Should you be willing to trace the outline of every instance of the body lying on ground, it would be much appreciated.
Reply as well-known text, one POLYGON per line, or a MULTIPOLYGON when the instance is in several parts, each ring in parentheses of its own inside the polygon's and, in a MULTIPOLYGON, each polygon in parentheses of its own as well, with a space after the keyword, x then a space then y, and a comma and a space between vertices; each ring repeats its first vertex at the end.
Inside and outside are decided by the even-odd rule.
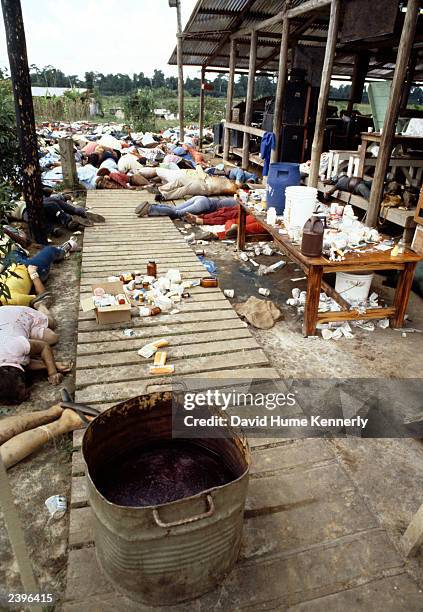
POLYGON ((49 320, 46 314, 25 306, 7 306, 0 306, 0 401, 11 403, 18 403, 28 399, 29 391, 26 376, 27 370, 47 370, 48 379, 51 384, 55 385, 60 384, 63 378, 63 374, 71 370, 71 364, 63 362, 56 362, 51 346, 57 343, 58 337, 56 333, 49 328, 49 320))

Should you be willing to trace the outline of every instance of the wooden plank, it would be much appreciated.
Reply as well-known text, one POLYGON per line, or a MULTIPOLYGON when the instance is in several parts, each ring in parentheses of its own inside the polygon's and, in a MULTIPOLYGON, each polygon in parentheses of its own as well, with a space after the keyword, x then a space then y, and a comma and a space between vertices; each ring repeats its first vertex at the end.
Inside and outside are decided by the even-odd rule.
MULTIPOLYGON (((182 304, 176 304, 175 307, 182 313, 186 313, 222 310, 232 310, 232 306, 228 300, 225 298, 219 301, 200 301, 194 302, 186 301, 182 304)), ((92 312, 79 312, 79 321, 95 321, 95 314, 92 312)))
MULTIPOLYGON (((188 345, 196 343, 211 342, 219 342, 223 337, 227 341, 246 338, 251 338, 251 334, 248 329, 244 328, 238 329, 229 329, 222 333, 222 331, 209 331, 190 333, 182 335, 171 336, 170 343, 172 347, 188 345)), ((130 337, 126 338, 112 341, 78 344, 77 350, 78 356, 85 355, 92 355, 104 353, 134 350, 135 352, 148 342, 138 338, 134 339, 130 337)))
MULTIPOLYGON (((152 381, 151 379, 123 382, 104 384, 92 385, 76 391, 75 396, 78 402, 97 404, 103 404, 106 397, 109 402, 117 403, 146 393, 150 393, 156 390, 157 386, 161 384, 166 385, 170 385, 173 377, 168 377, 152 381)), ((279 373, 274 368, 261 366, 262 367, 248 367, 236 369, 230 369, 214 370, 209 372, 203 371, 199 373, 190 373, 181 375, 177 375, 177 379, 192 378, 203 380, 231 379, 251 380, 255 379, 272 380, 279 378, 279 373)))
POLYGON ((87 500, 86 481, 85 476, 76 476, 72 477, 71 486, 71 507, 74 508, 85 506, 87 504, 87 500))
POLYGON ((94 538, 92 520, 93 518, 92 509, 89 507, 73 508, 70 513, 69 534, 69 547, 72 548, 90 545, 94 542, 94 538))
MULTIPOLYGON (((181 346, 174 346, 171 344, 164 349, 168 353, 167 362, 172 363, 176 360, 185 359, 189 357, 229 353, 236 351, 256 350, 258 345, 254 337, 234 340, 227 340, 219 342, 209 342, 189 344, 181 346)), ((77 356, 76 370, 84 369, 111 366, 123 366, 135 364, 138 365, 151 365, 151 359, 145 359, 139 356, 136 350, 128 350, 128 351, 104 353, 99 364, 98 354, 85 356, 81 355, 77 356)))
POLYGON ((89 321, 83 321, 78 324, 78 332, 85 331, 93 331, 98 332, 105 330, 123 329, 123 327, 130 327, 134 329, 138 327, 149 328, 157 328, 167 324, 174 325, 179 329, 179 323, 189 323, 203 321, 228 320, 239 320, 238 316, 231 308, 226 311, 219 311, 218 314, 215 312, 181 313, 173 315, 161 315, 157 317, 146 317, 134 319, 127 323, 123 324, 119 323, 102 326, 89 321))
MULTIPOLYGON (((176 335, 206 332, 218 332, 222 331, 225 335, 230 330, 245 330, 249 326, 238 318, 231 317, 227 320, 223 320, 221 316, 217 320, 214 314, 212 320, 208 312, 206 317, 200 321, 196 320, 192 322, 180 322, 176 325, 172 323, 164 324, 160 320, 156 326, 152 326, 137 328, 132 328, 134 335, 131 339, 144 339, 146 344, 150 338, 168 336, 172 337, 176 335)), ((104 328, 101 330, 87 331, 79 330, 78 337, 78 347, 87 343, 102 342, 115 342, 126 338, 123 334, 123 329, 119 328, 112 330, 104 328)))
MULTIPOLYGON (((265 354, 260 348, 252 350, 229 352, 224 355, 209 356, 192 358, 188 358, 180 361, 175 368, 175 373, 174 377, 184 374, 197 374, 200 372, 207 372, 215 370, 250 366, 265 365, 269 362, 265 354)), ((139 381, 152 378, 150 371, 150 364, 141 363, 138 365, 129 365, 124 367, 108 366, 94 369, 84 370, 78 370, 76 378, 76 388, 80 389, 85 386, 94 385, 101 383, 105 383, 104 393, 107 398, 107 385, 124 380, 128 383, 131 381, 139 381)))

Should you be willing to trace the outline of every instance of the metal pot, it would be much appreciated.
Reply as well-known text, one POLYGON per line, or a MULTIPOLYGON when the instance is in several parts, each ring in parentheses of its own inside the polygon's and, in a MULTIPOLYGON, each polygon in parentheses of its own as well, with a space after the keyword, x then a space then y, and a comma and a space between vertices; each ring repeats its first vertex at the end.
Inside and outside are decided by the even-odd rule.
POLYGON ((172 440, 172 393, 166 392, 137 397, 109 409, 96 418, 88 427, 84 436, 82 449, 87 471, 89 501, 93 511, 96 551, 102 569, 117 589, 136 601, 152 605, 169 605, 199 597, 219 584, 232 568, 238 556, 242 537, 243 517, 249 477, 250 453, 245 438, 232 432, 229 438, 201 439, 201 443, 231 467, 234 479, 226 484, 206 490, 191 496, 155 506, 125 506, 114 504, 102 495, 96 485, 100 471, 111 458, 152 443, 172 440))

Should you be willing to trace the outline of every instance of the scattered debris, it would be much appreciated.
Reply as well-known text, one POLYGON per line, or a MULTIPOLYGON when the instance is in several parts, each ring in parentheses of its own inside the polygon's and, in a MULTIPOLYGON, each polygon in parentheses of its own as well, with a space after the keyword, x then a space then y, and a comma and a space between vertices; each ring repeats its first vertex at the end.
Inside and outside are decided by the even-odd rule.
POLYGON ((45 505, 47 508, 51 518, 55 520, 62 518, 66 514, 67 508, 67 500, 66 496, 62 495, 54 495, 45 500, 45 505))
POLYGON ((274 326, 275 322, 283 318, 282 313, 272 301, 259 299, 252 295, 246 302, 234 305, 234 308, 239 315, 247 320, 250 324, 259 329, 269 329, 274 326))

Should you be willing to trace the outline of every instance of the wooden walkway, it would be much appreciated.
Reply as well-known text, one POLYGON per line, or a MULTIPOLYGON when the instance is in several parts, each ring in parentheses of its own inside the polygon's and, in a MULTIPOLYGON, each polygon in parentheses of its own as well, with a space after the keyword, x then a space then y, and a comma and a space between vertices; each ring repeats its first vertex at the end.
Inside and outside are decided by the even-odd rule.
MULTIPOLYGON (((131 323, 100 326, 96 323, 93 313, 80 313, 78 329, 78 345, 76 385, 76 401, 107 406, 151 390, 151 386, 169 382, 169 377, 160 380, 149 377, 149 365, 138 356, 137 349, 151 341, 165 336, 169 341, 168 362, 175 365, 175 376, 228 377, 232 376, 273 378, 278 376, 276 371, 270 367, 267 358, 219 288, 211 289, 196 287, 189 290, 193 298, 178 305, 179 314, 165 314, 150 318, 133 317, 131 323), (123 335, 124 327, 133 328, 135 336, 128 338, 123 335)), ((145 269, 148 261, 154 259, 158 265, 158 273, 166 273, 169 268, 178 268, 184 279, 200 279, 208 274, 171 220, 167 217, 138 219, 133 212, 136 204, 148 195, 141 192, 99 191, 88 194, 87 205, 106 217, 107 222, 85 230, 81 274, 81 296, 89 294, 94 283, 126 270, 145 269)))
MULTIPOLYGON (((283 610, 289 609, 295 612, 322 612, 326 610, 421 610, 421 593, 405 571, 403 562, 358 491, 339 463, 330 444, 324 440, 252 440, 253 460, 245 518, 243 546, 238 564, 222 586, 194 602, 168 608, 150 608, 131 602, 116 592, 103 575, 96 560, 91 518, 85 487, 84 467, 80 450, 83 431, 74 433, 67 587, 62 608, 64 612, 161 611, 177 612, 283 610)), ((76 387, 76 400, 105 407, 169 382, 169 378, 151 381, 135 350, 152 339, 169 338, 169 362, 175 364, 175 375, 222 377, 246 376, 279 378, 277 371, 270 367, 266 357, 219 289, 196 289, 192 291, 194 299, 181 308, 181 314, 131 320, 136 337, 124 337, 121 326, 98 327, 92 316, 81 313, 79 324, 76 387)), ((85 230, 80 293, 88 293, 92 282, 127 269, 142 268, 154 257, 163 273, 170 267, 178 267, 186 278, 200 278, 205 272, 169 218, 137 220, 133 212, 140 193, 108 191, 89 193, 87 204, 107 217, 107 223, 85 230)))

